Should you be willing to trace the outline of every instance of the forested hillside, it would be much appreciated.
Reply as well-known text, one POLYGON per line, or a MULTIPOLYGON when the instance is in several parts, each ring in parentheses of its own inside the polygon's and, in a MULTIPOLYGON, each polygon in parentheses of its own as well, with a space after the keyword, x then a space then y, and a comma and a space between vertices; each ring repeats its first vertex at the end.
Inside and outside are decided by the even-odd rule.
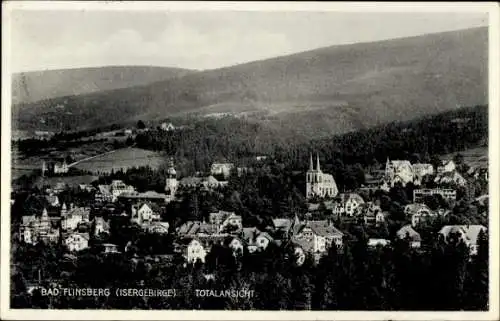
POLYGON ((208 115, 226 113, 264 123, 279 130, 283 128, 310 137, 324 137, 398 120, 406 120, 463 106, 487 104, 488 28, 478 28, 393 40, 328 47, 291 55, 229 67, 193 73, 185 76, 149 85, 82 95, 57 98, 16 106, 12 124, 22 129, 44 128, 52 129, 67 125, 72 130, 108 125, 112 123, 141 120, 150 120, 189 113, 208 115), (64 105, 64 112, 54 111, 54 106, 64 105))

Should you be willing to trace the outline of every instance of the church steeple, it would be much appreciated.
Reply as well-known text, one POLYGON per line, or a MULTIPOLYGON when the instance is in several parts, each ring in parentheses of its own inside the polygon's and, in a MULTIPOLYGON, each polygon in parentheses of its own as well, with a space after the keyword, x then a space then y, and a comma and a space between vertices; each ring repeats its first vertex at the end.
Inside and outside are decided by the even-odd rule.
POLYGON ((317 164, 316 168, 317 166, 316 170, 319 171, 320 171, 320 165, 319 158, 319 154, 317 154, 317 164))
POLYGON ((309 170, 312 171, 314 170, 313 165, 313 161, 312 152, 310 155, 310 161, 309 170))

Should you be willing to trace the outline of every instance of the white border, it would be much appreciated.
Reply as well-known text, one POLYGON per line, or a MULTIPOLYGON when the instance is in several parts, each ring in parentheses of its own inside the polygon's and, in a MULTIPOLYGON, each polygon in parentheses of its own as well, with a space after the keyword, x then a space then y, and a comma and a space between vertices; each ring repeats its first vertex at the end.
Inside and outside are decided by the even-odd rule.
POLYGON ((500 320, 498 305, 499 301, 499 250, 499 180, 499 101, 499 29, 499 14, 498 5, 494 2, 463 3, 441 2, 432 3, 348 2, 327 3, 283 2, 143 2, 23 1, 23 2, 2 2, 2 132, 1 175, 2 179, 1 208, 1 276, 0 319, 49 320, 86 320, 90 319, 101 320, 117 319, 130 320, 146 319, 151 320, 173 320, 177 319, 196 320, 253 320, 257 319, 280 320, 325 320, 329 319, 344 320, 388 320, 392 319, 417 320, 500 320), (11 85, 9 65, 10 43, 10 19, 9 12, 14 9, 31 10, 87 10, 142 11, 160 10, 183 11, 231 10, 236 11, 318 11, 369 12, 489 12, 489 140, 490 192, 490 312, 374 312, 292 311, 273 312, 269 311, 138 311, 111 310, 107 311, 89 310, 9 310, 10 292, 10 213, 9 207, 10 201, 10 102, 11 85))

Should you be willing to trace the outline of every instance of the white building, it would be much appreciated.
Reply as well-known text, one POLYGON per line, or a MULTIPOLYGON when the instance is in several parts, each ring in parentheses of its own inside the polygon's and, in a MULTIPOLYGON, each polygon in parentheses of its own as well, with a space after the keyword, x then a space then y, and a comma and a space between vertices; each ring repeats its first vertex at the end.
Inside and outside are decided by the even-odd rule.
POLYGON ((456 164, 452 161, 454 160, 443 160, 437 168, 437 173, 440 174, 448 172, 452 172, 456 170, 456 164))
POLYGON ((109 191, 111 192, 112 196, 112 201, 115 202, 120 195, 124 193, 130 193, 134 192, 134 188, 132 186, 126 185, 123 181, 119 180, 113 180, 111 184, 109 186, 109 191))
POLYGON ((335 197, 338 193, 337 185, 332 175, 328 174, 322 172, 320 168, 319 155, 317 155, 316 169, 313 168, 313 164, 312 155, 310 157, 310 164, 309 169, 306 174, 306 198, 310 199, 316 196, 319 197, 335 197))
POLYGON ((347 216, 353 216, 355 213, 358 207, 365 203, 363 199, 359 194, 353 193, 342 193, 337 196, 336 201, 333 206, 333 212, 335 215, 342 216, 346 215, 347 216))
POLYGON ((61 163, 56 163, 54 166, 54 173, 57 174, 61 174, 68 173, 69 169, 69 168, 65 160, 61 163))
POLYGON ((405 215, 411 219, 411 225, 414 227, 421 223, 425 222, 433 218, 437 217, 437 213, 433 212, 427 205, 420 203, 413 203, 405 206, 404 211, 405 215))
POLYGON ((67 212, 63 209, 61 212, 61 229, 67 231, 72 231, 76 229, 80 223, 85 223, 89 222, 90 210, 86 208, 80 207, 75 207, 71 203, 70 208, 67 212))
POLYGON ((391 160, 387 159, 385 171, 384 180, 391 188, 397 183, 401 183, 404 187, 408 182, 413 182, 414 178, 413 168, 410 162, 406 160, 391 160))
POLYGON ((437 188, 433 189, 415 189, 413 193, 413 202, 416 203, 422 203, 425 197, 428 196, 437 195, 441 195, 445 200, 453 202, 456 200, 456 190, 452 189, 446 189, 437 188))
POLYGON ((478 243, 477 245, 478 237, 480 232, 486 233, 487 228, 481 225, 446 225, 438 232, 442 236, 446 242, 450 242, 455 236, 462 240, 469 249, 471 255, 476 255, 478 250, 478 243))
POLYGON ((88 248, 89 237, 89 233, 73 233, 69 235, 64 239, 64 243, 68 250, 72 252, 73 251, 80 251, 85 249, 88 248))
POLYGON ((160 214, 157 208, 154 204, 150 203, 151 204, 145 203, 139 203, 131 206, 131 222, 136 223, 140 225, 154 221, 160 221, 160 214))
POLYGON ((234 167, 234 164, 230 163, 213 163, 211 167, 211 175, 222 175, 226 178, 229 177, 231 171, 234 167))
POLYGON ((399 239, 408 239, 412 248, 420 248, 421 246, 421 238, 420 234, 413 229, 411 225, 406 225, 399 229, 396 234, 399 239))
POLYGON ((173 161, 170 161, 170 162, 169 166, 167 170, 167 174, 165 184, 165 193, 169 199, 168 198, 167 202, 172 200, 174 199, 178 189, 179 183, 177 179, 177 175, 176 171, 174 167, 173 161))
POLYGON ((188 263, 194 263, 198 261, 205 262, 205 258, 207 254, 207 253, 205 249, 200 241, 196 239, 192 239, 186 248, 185 257, 188 263))
POLYGON ((163 122, 160 127, 162 130, 167 131, 171 131, 175 130, 175 126, 171 123, 169 123, 163 122))
POLYGON ((423 177, 427 175, 433 175, 434 173, 434 169, 432 165, 432 164, 421 163, 417 163, 412 165, 414 180, 415 185, 421 185, 423 177))

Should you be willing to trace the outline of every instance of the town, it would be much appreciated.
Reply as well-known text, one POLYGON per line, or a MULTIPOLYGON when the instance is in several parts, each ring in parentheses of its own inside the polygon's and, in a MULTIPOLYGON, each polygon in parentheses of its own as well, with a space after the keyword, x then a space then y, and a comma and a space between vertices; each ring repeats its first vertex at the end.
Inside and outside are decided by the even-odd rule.
MULTIPOLYGON (((151 190, 141 190, 110 174, 105 174, 96 181, 69 186, 60 183, 25 193, 13 191, 11 200, 13 223, 13 242, 22 247, 54 248, 59 259, 76 263, 78 258, 92 253, 107 260, 114 257, 161 266, 166 265, 186 268, 205 265, 203 274, 206 281, 215 279, 221 260, 213 258, 227 250, 236 264, 251 264, 260 255, 274 255, 278 249, 288 254, 288 262, 299 269, 303 266, 321 266, 322 262, 334 252, 338 255, 345 255, 346 244, 361 240, 369 251, 383 251, 406 244, 406 251, 430 256, 437 243, 466 247, 469 262, 479 255, 481 242, 487 241, 488 218, 488 171, 486 166, 469 166, 458 153, 453 159, 434 160, 434 164, 389 159, 377 169, 371 168, 364 174, 362 185, 352 190, 338 187, 334 176, 322 170, 321 154, 310 151, 305 171, 291 170, 303 185, 299 191, 292 185, 279 184, 281 189, 287 189, 295 196, 286 196, 290 202, 269 215, 252 213, 238 205, 249 192, 243 188, 249 181, 256 180, 258 185, 274 183, 264 179, 275 171, 276 164, 271 155, 257 155, 243 167, 236 162, 211 163, 209 172, 180 177, 172 157, 166 160, 162 192, 151 190), (19 212, 23 215, 16 221, 19 212)), ((59 278, 48 277, 49 272, 36 265, 29 267, 30 276, 26 276, 26 293, 32 296, 42 284, 61 284, 59 278)), ((41 177, 71 175, 66 162, 46 164, 44 160, 41 170, 41 177)), ((310 298, 304 306, 311 309, 310 298)), ((276 194, 283 192, 275 187, 276 194)))

